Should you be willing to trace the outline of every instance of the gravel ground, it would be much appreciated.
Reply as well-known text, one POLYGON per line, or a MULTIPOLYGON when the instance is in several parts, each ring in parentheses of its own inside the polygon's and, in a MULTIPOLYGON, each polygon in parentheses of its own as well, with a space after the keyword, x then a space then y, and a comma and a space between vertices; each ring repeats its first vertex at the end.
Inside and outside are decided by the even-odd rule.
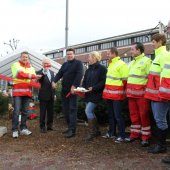
MULTIPOLYGON (((146 149, 141 147, 139 141, 129 144, 125 143, 121 144, 115 144, 113 140, 104 139, 101 137, 96 138, 94 141, 88 143, 84 141, 88 128, 84 126, 78 126, 78 129, 76 137, 69 139, 65 139, 61 133, 65 128, 64 119, 56 119, 54 125, 56 130, 49 132, 45 134, 40 134, 38 126, 38 120, 28 120, 28 126, 33 133, 31 136, 21 136, 17 139, 13 139, 10 132, 11 126, 11 121, 4 118, 0 118, 0 126, 6 126, 8 129, 8 133, 4 136, 0 138, 0 169, 9 170, 68 170, 109 170, 164 170, 169 166, 160 162, 162 157, 170 154, 169 150, 167 154, 159 154, 157 155, 147 154, 146 149)), ((104 133, 106 131, 106 127, 101 127, 101 131, 104 133)))

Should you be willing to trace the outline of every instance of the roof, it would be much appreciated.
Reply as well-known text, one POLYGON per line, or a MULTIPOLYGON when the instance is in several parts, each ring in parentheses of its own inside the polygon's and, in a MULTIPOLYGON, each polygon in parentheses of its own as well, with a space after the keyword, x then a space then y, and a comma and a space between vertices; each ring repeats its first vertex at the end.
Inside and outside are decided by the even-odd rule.
MULTIPOLYGON (((88 42, 86 42, 74 45, 69 45, 69 48, 81 48, 86 46, 93 45, 100 43, 106 43, 112 41, 124 39, 133 37, 145 35, 146 37, 148 34, 155 33, 159 32, 159 29, 157 28, 149 28, 151 29, 147 29, 143 30, 130 33, 122 34, 123 35, 118 35, 106 38, 96 40, 88 42)), ((61 49, 57 49, 45 52, 44 55, 46 55, 59 52, 64 50, 66 48, 59 48, 61 49)))
MULTIPOLYGON (((28 52, 30 57, 30 61, 31 65, 35 68, 36 71, 40 70, 42 67, 42 61, 44 57, 45 59, 45 55, 43 55, 32 50, 28 48, 23 48, 16 50, 13 52, 2 58, 0 58, 0 74, 2 75, 11 77, 12 75, 11 70, 11 66, 14 62, 18 61, 22 52, 26 51, 28 52)), ((52 64, 51 70, 56 74, 60 68, 61 66, 60 64, 50 59, 49 59, 51 62, 51 66, 52 64)))

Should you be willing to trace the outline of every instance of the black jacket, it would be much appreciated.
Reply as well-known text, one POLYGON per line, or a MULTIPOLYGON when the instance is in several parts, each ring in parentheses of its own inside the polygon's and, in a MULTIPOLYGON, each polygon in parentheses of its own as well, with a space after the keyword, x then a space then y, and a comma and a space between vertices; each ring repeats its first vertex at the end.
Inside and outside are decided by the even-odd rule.
POLYGON ((76 87, 78 87, 79 86, 83 76, 83 66, 81 61, 74 59, 75 60, 68 61, 64 63, 61 67, 59 71, 56 75, 54 79, 54 82, 56 82, 62 78, 62 93, 65 94, 66 94, 71 91, 70 90, 72 85, 76 87))
POLYGON ((104 88, 106 77, 107 69, 103 66, 97 62, 98 63, 92 64, 94 65, 89 65, 89 68, 86 70, 82 86, 87 89, 90 87, 91 87, 94 89, 90 92, 85 93, 85 102, 91 102, 96 103, 102 99, 102 93, 104 88))
POLYGON ((41 88, 39 90, 38 99, 41 100, 46 101, 53 100, 54 98, 55 91, 52 87, 52 82, 54 79, 54 71, 53 73, 50 69, 51 79, 51 83, 48 77, 46 77, 48 76, 43 74, 43 69, 40 70, 35 73, 43 76, 39 79, 39 83, 41 84, 41 88))

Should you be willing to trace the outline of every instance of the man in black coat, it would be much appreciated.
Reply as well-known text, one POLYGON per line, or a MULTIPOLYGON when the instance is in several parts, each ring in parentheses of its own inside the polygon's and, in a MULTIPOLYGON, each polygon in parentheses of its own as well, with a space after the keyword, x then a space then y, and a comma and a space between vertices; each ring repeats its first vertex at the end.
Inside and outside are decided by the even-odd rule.
POLYGON ((62 110, 65 116, 68 127, 68 129, 63 133, 65 133, 65 137, 69 138, 75 136, 76 131, 77 113, 77 97, 74 93, 74 89, 78 87, 79 86, 83 76, 83 66, 81 61, 75 59, 74 53, 75 55, 75 50, 73 49, 67 49, 66 54, 67 52, 67 62, 64 63, 57 74, 54 79, 54 84, 62 78, 62 90, 61 94, 62 98, 62 110))
POLYGON ((52 83, 54 79, 54 72, 53 72, 50 70, 51 64, 49 59, 47 58, 45 58, 42 62, 43 68, 37 72, 38 75, 42 75, 43 76, 39 79, 40 85, 41 83, 41 87, 39 90, 38 98, 40 102, 40 132, 42 133, 46 133, 48 129, 49 130, 53 130, 52 126, 53 124, 53 115, 54 99, 55 91, 53 87, 52 88, 52 83), (47 114, 47 122, 45 119, 47 114))

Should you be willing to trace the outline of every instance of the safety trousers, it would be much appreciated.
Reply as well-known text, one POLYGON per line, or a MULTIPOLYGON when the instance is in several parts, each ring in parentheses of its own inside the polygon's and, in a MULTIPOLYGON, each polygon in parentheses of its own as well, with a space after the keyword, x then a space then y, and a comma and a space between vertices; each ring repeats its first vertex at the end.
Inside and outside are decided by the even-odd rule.
POLYGON ((131 131, 130 138, 132 138, 132 139, 141 137, 143 141, 144 140, 148 140, 151 136, 150 118, 150 103, 148 99, 142 98, 128 98, 128 102, 130 114, 131 124, 131 131))

